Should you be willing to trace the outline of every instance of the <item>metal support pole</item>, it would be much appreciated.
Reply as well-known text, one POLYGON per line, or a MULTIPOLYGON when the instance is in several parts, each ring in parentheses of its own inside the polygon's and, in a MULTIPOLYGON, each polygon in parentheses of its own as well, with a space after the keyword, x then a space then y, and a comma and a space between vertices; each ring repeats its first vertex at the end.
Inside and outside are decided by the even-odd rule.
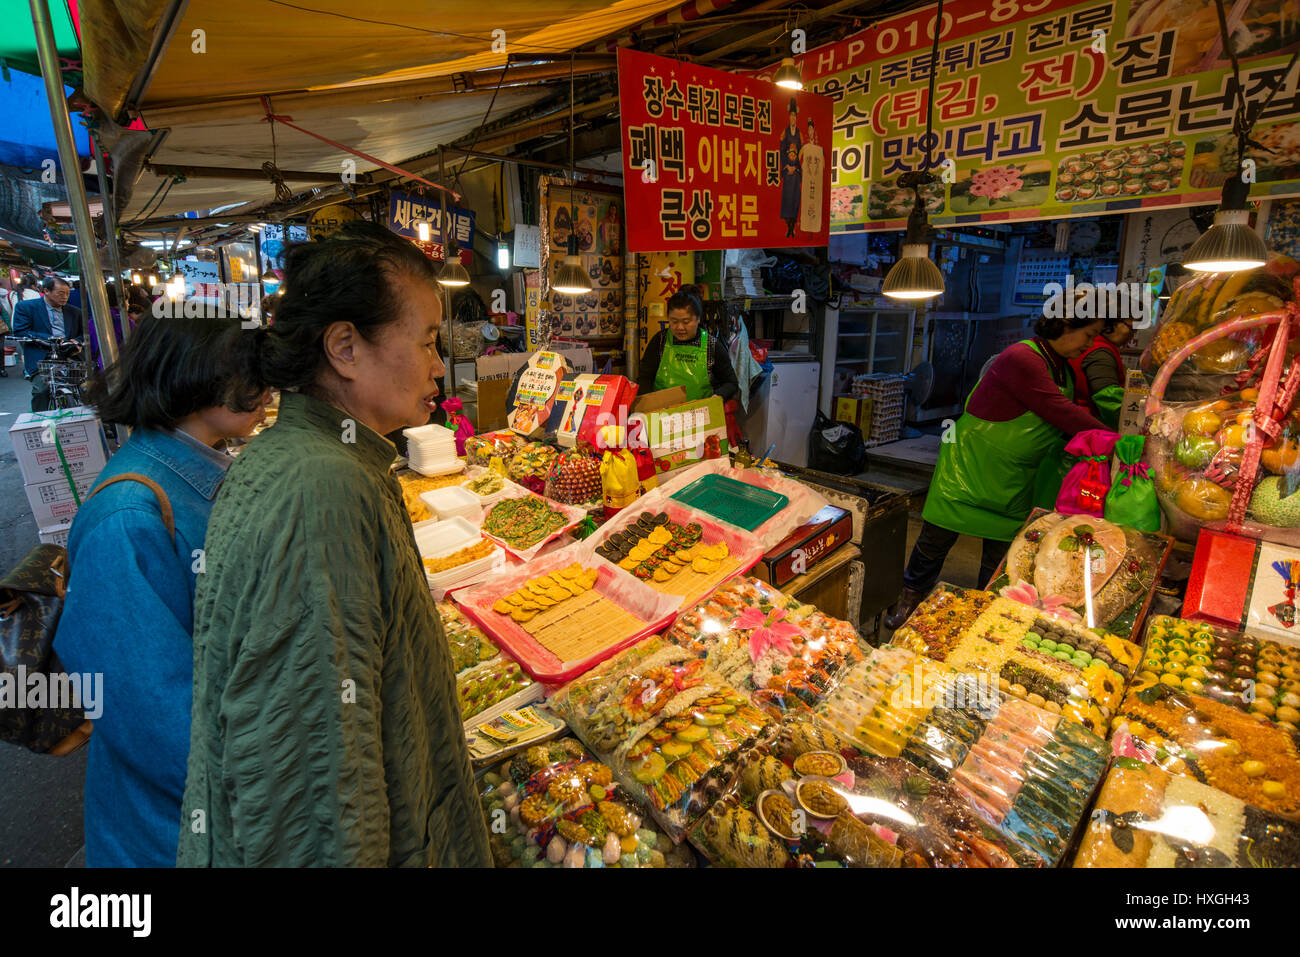
POLYGON ((88 285, 87 296, 96 327, 100 354, 105 367, 117 361, 118 354, 94 231, 64 93, 48 0, 29 0, 39 60, 45 84, 47 99, 58 148, 61 169, 66 186, 78 244, 79 259, 84 263, 83 272, 96 279, 88 285))
MULTIPOLYGON (((448 397, 456 396, 456 349, 454 319, 449 288, 445 284, 442 288, 446 305, 444 319, 448 332, 448 354, 450 361, 448 365, 449 389, 448 397)), ((447 263, 448 237, 448 220, 446 206, 446 191, 440 191, 441 207, 441 221, 439 227, 442 244, 444 269, 447 263)), ((438 183, 445 183, 444 149, 439 146, 438 157, 438 183)))
POLYGON ((102 138, 93 135, 97 155, 96 160, 100 189, 104 227, 114 279, 114 285, 119 301, 119 314, 121 318, 123 344, 130 335, 130 326, 123 285, 123 273, 117 238, 115 203, 113 195, 108 185, 107 166, 107 154, 104 148, 102 138))

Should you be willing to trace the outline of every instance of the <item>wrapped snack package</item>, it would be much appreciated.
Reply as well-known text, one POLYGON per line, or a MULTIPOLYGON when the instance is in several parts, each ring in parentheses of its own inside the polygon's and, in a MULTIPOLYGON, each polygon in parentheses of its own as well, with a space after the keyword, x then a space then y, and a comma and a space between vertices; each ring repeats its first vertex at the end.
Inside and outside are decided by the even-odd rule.
POLYGON ((541 442, 530 442, 515 452, 509 461, 509 478, 541 496, 545 492, 547 475, 558 457, 557 450, 541 442))
POLYGON ((687 847, 679 848, 643 816, 642 810, 623 793, 608 766, 592 759, 580 743, 571 737, 528 748, 484 774, 480 799, 488 825, 494 861, 498 867, 635 868, 690 867, 695 862, 687 847))
POLYGON ((1056 507, 1058 513, 1076 515, 1083 514, 1100 518, 1103 514, 1106 496, 1111 487, 1110 458, 1119 437, 1116 433, 1103 430, 1085 430, 1072 437, 1065 447, 1065 452, 1078 459, 1066 475, 1057 498, 1056 507))
POLYGON ((501 654, 496 646, 477 625, 464 616, 452 602, 442 601, 437 606, 457 674, 456 681, 462 720, 467 720, 506 702, 519 703, 541 697, 541 689, 536 687, 531 695, 520 694, 533 687, 533 683, 516 662, 501 654))
POLYGON ((1146 652, 1131 690, 1141 691, 1157 683, 1203 696, 1265 720, 1293 734, 1300 730, 1300 648, 1198 622, 1158 615, 1148 624, 1146 652))
POLYGON ((634 799, 649 806, 653 815, 676 842, 722 792, 734 771, 734 757, 741 748, 752 745, 771 721, 720 675, 710 670, 696 652, 652 637, 636 645, 561 689, 549 704, 593 751, 610 765, 634 799))
POLYGON ((1102 629, 1132 642, 1139 634, 1156 584, 1173 543, 1167 536, 1141 532, 1089 515, 1065 515, 1037 510, 1011 543, 1004 565, 995 574, 988 587, 997 594, 1091 628, 1102 629))
POLYGON ((1162 682, 1127 694, 1111 742, 1116 754, 1146 760, 1172 773, 1190 776, 1256 807, 1295 820, 1300 820, 1300 759, 1294 732, 1202 695, 1189 694, 1162 682))
MULTIPOLYGON (((1275 311, 1294 298, 1292 282, 1298 264, 1283 255, 1256 269, 1227 274, 1201 274, 1180 285, 1159 317, 1156 334, 1140 360, 1140 368, 1149 376, 1154 376, 1161 365, 1191 339, 1219 325, 1242 317, 1275 311)), ((1237 374, 1246 371, 1269 333, 1253 328, 1211 342, 1197 351, 1174 374, 1166 394, 1173 401, 1211 400, 1234 386, 1237 374)))
POLYGON ((1042 860, 1001 838, 952 786, 936 780, 900 758, 883 758, 864 754, 838 734, 802 716, 788 716, 781 726, 743 754, 728 791, 692 829, 690 839, 714 865, 744 867, 825 866, 878 867, 1015 867, 1019 863, 1038 867, 1042 860))
POLYGON ((590 507, 598 506, 602 499, 602 489, 599 458, 589 453, 577 451, 559 453, 555 458, 546 477, 544 497, 563 504, 590 507))
POLYGON ((467 618, 453 602, 441 601, 436 606, 452 656, 453 664, 458 674, 497 658, 500 654, 499 649, 476 624, 467 618))
POLYGON ((1117 758, 1107 776, 1072 866, 1091 868, 1191 867, 1300 867, 1300 824, 1248 804, 1235 797, 1186 776, 1176 776, 1132 758, 1117 758))
POLYGON ((999 690, 1077 722, 1099 734, 1105 734, 1142 655, 1139 646, 1103 631, 1085 629, 1082 625, 988 592, 967 590, 941 583, 894 635, 891 642, 962 672, 982 672, 996 677, 999 690))
POLYGON ((512 431, 498 431, 475 436, 467 437, 464 444, 465 453, 469 466, 488 466, 494 455, 508 461, 514 453, 525 445, 525 440, 512 431))
POLYGON ((817 719, 873 754, 884 757, 900 757, 959 790, 992 826, 1053 865, 1065 852, 1104 771, 1108 755, 1105 741, 1076 723, 1000 693, 985 675, 964 675, 898 647, 884 647, 853 668, 815 712, 817 719))
POLYGON ((680 616, 666 638, 685 647, 703 649, 708 665, 745 693, 759 707, 776 716, 791 711, 804 711, 819 703, 842 671, 863 659, 866 650, 852 624, 825 615, 812 606, 803 603, 756 579, 740 578, 722 585, 704 602, 680 616))
MULTIPOLYGON (((1223 529, 1239 481, 1245 448, 1255 425, 1257 389, 1245 389, 1223 397, 1192 404, 1166 405, 1148 424, 1147 456, 1160 505, 1168 519, 1170 531, 1178 538, 1193 541, 1200 528, 1223 529)), ((1280 423, 1280 435, 1274 440, 1265 440, 1249 499, 1246 534, 1254 537, 1300 545, 1300 496, 1293 494, 1300 486, 1300 409, 1293 408, 1280 423)))

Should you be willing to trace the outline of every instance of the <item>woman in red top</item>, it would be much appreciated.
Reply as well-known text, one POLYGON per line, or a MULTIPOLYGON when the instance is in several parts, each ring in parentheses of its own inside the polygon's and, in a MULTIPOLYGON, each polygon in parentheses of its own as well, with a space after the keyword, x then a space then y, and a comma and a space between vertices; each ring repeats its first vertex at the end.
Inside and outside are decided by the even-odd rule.
POLYGON ((1116 428, 1122 403, 1126 371, 1119 348, 1130 339, 1133 329, 1132 320, 1127 318, 1106 319, 1101 332, 1081 356, 1069 360, 1076 382, 1076 403, 1091 412, 1109 428, 1116 428))

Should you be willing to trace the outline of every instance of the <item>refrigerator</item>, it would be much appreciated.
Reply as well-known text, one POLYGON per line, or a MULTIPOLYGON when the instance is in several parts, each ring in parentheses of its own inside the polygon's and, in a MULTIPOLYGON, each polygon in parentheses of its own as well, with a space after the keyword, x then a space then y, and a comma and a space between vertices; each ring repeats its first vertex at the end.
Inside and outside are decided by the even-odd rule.
POLYGON ((806 468, 808 460, 808 442, 818 408, 821 363, 816 361, 776 361, 772 372, 750 399, 748 413, 741 413, 738 421, 748 441, 751 454, 760 457, 771 445, 776 445, 771 455, 774 460, 806 468))

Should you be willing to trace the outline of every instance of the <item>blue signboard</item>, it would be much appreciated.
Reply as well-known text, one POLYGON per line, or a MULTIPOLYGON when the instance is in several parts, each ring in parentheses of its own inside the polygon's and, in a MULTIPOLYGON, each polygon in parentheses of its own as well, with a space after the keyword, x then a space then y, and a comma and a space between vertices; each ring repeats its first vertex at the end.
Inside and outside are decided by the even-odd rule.
MULTIPOLYGON (((442 245, 443 239, 441 199, 435 195, 418 195, 395 190, 391 190, 387 228, 398 234, 413 240, 419 240, 418 225, 422 222, 428 223, 430 231, 429 241, 442 245)), ((461 249, 471 249, 475 222, 475 212, 450 205, 446 211, 447 218, 454 230, 454 238, 461 249)))

